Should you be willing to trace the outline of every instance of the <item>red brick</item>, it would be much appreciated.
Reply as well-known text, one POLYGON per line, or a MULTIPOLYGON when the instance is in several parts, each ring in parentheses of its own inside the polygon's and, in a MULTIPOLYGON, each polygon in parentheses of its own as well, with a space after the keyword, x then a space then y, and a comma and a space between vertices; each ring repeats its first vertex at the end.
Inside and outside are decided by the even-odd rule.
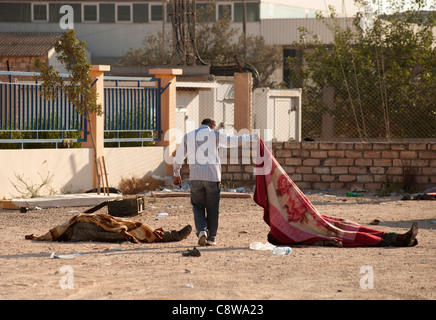
POLYGON ((407 150, 407 145, 405 144, 396 143, 392 143, 391 146, 391 150, 407 150))
POLYGON ((275 157, 291 157, 292 155, 292 154, 291 150, 287 149, 280 149, 282 150, 277 150, 275 153, 275 157))
POLYGON ((303 142, 302 144, 302 148, 305 149, 318 149, 319 147, 319 143, 317 142, 303 142))
POLYGON ((409 146, 409 150, 426 150, 426 144, 424 143, 410 143, 409 146))
POLYGON ((344 157, 345 155, 345 151, 335 150, 331 151, 328 151, 328 156, 331 157, 344 157))
POLYGON ((349 169, 349 173, 352 174, 367 174, 367 168, 365 167, 350 167, 349 169))
POLYGON ((291 150, 301 149, 301 143, 295 142, 285 142, 283 148, 286 149, 293 149, 291 150))
POLYGON ((375 159, 374 162, 374 166, 391 166, 392 164, 392 160, 388 159, 375 159))
POLYGON ((348 150, 345 152, 345 156, 348 158, 362 158, 362 152, 360 151, 354 151, 348 150))
POLYGON ((331 182, 335 181, 336 177, 337 176, 331 175, 321 175, 321 180, 325 182, 331 182))
POLYGON ((431 167, 427 168, 422 168, 422 174, 427 175, 435 175, 436 177, 436 168, 432 168, 431 167))
POLYGON ((399 158, 399 152, 397 151, 382 151, 382 158, 386 158, 395 159, 399 158))
POLYGON ((386 174, 391 175, 399 175, 403 174, 403 168, 399 167, 389 167, 386 172, 386 174))
POLYGON ((307 174, 312 173, 312 167, 302 167, 304 166, 296 168, 296 172, 298 173, 302 173, 307 174))
POLYGON ((339 178, 339 182, 351 182, 356 181, 356 176, 354 175, 340 175, 339 178))
POLYGON ((432 159, 430 160, 436 159, 436 151, 420 151, 419 154, 419 158, 422 159, 432 159))
POLYGON ((331 173, 334 174, 347 174, 348 172, 348 167, 332 167, 331 169, 331 173))
POLYGON ((368 183, 370 182, 374 182, 374 177, 371 175, 358 175, 357 177, 357 181, 360 182, 368 183))
POLYGON ((352 150, 354 147, 354 143, 340 142, 338 142, 336 148, 339 150, 352 150))
POLYGON ((330 167, 315 167, 314 169, 314 173, 321 174, 330 174, 331 170, 330 167))
POLYGON ((312 184, 312 189, 328 189, 330 187, 329 183, 319 182, 315 182, 313 183, 312 184))
POLYGON ((308 166, 319 166, 320 164, 320 160, 318 159, 307 159, 303 160, 303 165, 308 166))
POLYGON ((384 174, 386 170, 385 169, 384 167, 373 167, 369 168, 369 169, 372 174, 384 174))
POLYGON ((355 150, 361 150, 363 151, 372 150, 373 144, 371 143, 356 143, 354 147, 355 150))
POLYGON ((405 160, 397 159, 393 159, 392 161, 392 165, 395 166, 410 166, 411 164, 411 160, 405 160))
POLYGON ((286 173, 291 174, 295 173, 296 171, 296 167, 294 166, 282 166, 283 170, 284 169, 286 173))
POLYGON ((390 150, 390 144, 386 143, 374 143, 373 146, 373 150, 390 150))
POLYGON ((273 142, 272 145, 272 149, 275 150, 283 149, 283 147, 284 143, 280 142, 273 142))
POLYGON ((311 151, 310 153, 311 157, 316 158, 327 158, 327 151, 311 151))
POLYGON ((374 175, 374 182, 385 182, 386 180, 386 176, 384 175, 374 175))
POLYGON ((366 158, 373 159, 377 159, 381 157, 381 152, 379 151, 367 151, 363 153, 363 157, 366 158))
POLYGON ((337 165, 340 166, 353 166, 354 164, 354 159, 351 159, 346 158, 342 159, 337 159, 337 165))
POLYGON ((337 164, 337 159, 326 159, 324 162, 324 166, 336 166, 337 164))
POLYGON ((358 166, 372 166, 373 164, 373 160, 371 159, 355 159, 355 165, 358 166))
POLYGON ((321 179, 319 175, 317 174, 304 174, 303 177, 303 181, 316 182, 322 181, 321 180, 321 179))
POLYGON ((302 174, 293 174, 289 177, 295 182, 302 181, 303 177, 302 174))
POLYGON ((427 160, 411 160, 411 166, 414 167, 427 167, 429 163, 429 161, 427 160))
POLYGON ((229 173, 234 172, 241 172, 242 170, 241 171, 241 166, 237 165, 228 165, 227 168, 227 170, 229 173))
POLYGON ((284 164, 285 162, 285 165, 301 166, 302 162, 302 159, 300 158, 286 158, 284 164))
POLYGON ((416 159, 417 157, 417 152, 415 151, 401 151, 400 154, 400 158, 403 159, 416 159))
POLYGON ((320 142, 319 147, 321 150, 336 149, 336 143, 324 142, 320 142))

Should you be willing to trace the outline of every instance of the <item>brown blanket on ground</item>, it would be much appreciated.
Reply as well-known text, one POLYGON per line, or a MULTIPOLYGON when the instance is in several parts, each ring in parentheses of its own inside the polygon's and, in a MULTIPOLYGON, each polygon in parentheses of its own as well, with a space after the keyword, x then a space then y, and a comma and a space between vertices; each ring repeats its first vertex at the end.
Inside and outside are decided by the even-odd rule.
MULTIPOLYGON (((124 218, 119 218, 106 214, 80 214, 73 217, 68 221, 49 230, 46 234, 42 235, 33 234, 24 236, 27 239, 41 241, 69 241, 70 235, 72 234, 71 229, 82 223, 90 223, 98 227, 101 227, 103 232, 118 233, 120 236, 120 240, 124 239, 126 241, 137 243, 149 243, 161 241, 165 230, 159 229, 153 230, 148 226, 140 222, 124 218)), ((98 238, 96 241, 100 241, 98 238)))

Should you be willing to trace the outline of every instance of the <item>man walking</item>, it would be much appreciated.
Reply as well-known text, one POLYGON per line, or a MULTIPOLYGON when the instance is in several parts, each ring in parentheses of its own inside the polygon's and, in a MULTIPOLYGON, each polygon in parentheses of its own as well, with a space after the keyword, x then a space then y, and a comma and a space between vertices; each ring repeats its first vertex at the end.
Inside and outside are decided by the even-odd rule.
POLYGON ((258 134, 248 135, 232 136, 216 131, 216 124, 214 120, 208 118, 203 120, 199 128, 186 134, 183 139, 176 153, 173 165, 174 181, 174 185, 180 185, 181 181, 180 170, 186 157, 190 168, 190 189, 191 203, 193 207, 194 219, 199 245, 216 245, 216 239, 218 227, 219 215, 220 190, 221 174, 221 164, 218 152, 219 148, 237 147, 244 141, 251 141, 258 138, 258 134))

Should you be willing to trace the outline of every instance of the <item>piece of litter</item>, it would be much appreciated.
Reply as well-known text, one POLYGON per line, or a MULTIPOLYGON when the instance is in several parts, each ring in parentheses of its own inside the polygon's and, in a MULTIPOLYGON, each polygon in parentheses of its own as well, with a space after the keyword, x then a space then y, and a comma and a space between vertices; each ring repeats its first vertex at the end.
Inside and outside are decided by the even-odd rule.
POLYGON ((188 269, 184 269, 185 273, 193 274, 192 273, 192 271, 188 269))
POLYGON ((77 257, 78 255, 79 257, 79 253, 70 254, 64 255, 57 255, 57 254, 53 252, 50 256, 51 259, 57 259, 55 258, 62 259, 73 259, 77 257))
POLYGON ((187 284, 186 287, 191 288, 193 288, 193 284, 187 284))
POLYGON ((169 216, 171 214, 167 213, 163 212, 165 213, 160 213, 155 215, 155 218, 164 218, 169 216))

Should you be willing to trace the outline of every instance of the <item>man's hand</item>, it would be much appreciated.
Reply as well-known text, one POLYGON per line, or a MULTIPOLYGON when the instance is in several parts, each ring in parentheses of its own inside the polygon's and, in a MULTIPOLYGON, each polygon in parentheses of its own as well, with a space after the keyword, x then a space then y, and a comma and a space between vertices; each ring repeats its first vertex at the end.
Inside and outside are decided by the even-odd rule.
POLYGON ((182 181, 181 176, 175 176, 173 180, 173 184, 176 186, 177 186, 181 185, 182 181))

